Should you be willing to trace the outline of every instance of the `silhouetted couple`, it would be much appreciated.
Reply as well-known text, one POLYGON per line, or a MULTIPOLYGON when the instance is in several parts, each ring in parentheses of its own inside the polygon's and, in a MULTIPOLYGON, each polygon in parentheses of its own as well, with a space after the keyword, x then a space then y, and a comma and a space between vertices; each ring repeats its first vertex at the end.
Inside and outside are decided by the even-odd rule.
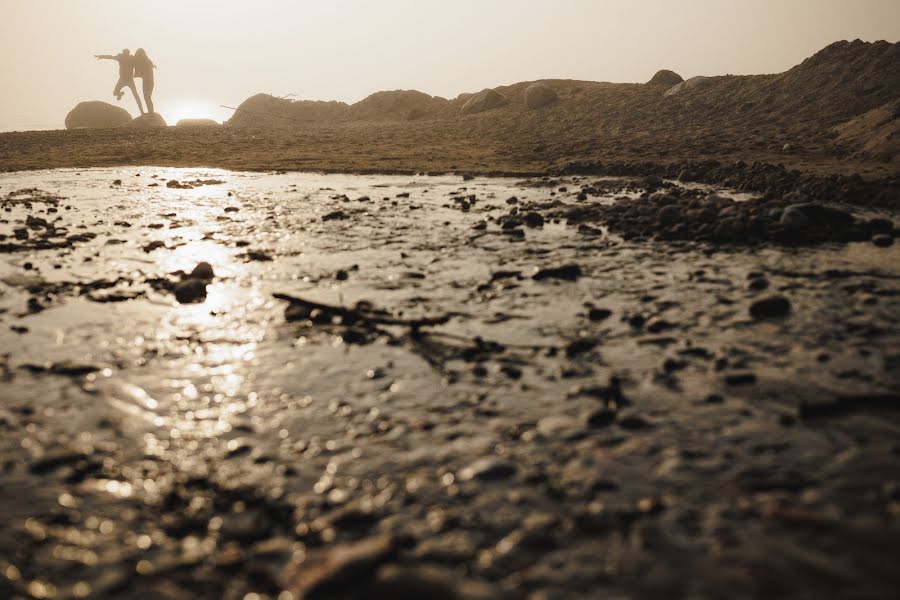
POLYGON ((147 55, 143 48, 139 48, 133 56, 128 49, 123 49, 119 55, 94 55, 98 59, 108 59, 117 61, 119 65, 119 79, 112 94, 119 100, 123 98, 125 86, 130 88, 138 105, 141 115, 146 114, 136 88, 134 77, 142 78, 142 89, 148 112, 152 114, 154 110, 152 99, 152 94, 154 86, 154 74, 152 70, 156 67, 147 55))

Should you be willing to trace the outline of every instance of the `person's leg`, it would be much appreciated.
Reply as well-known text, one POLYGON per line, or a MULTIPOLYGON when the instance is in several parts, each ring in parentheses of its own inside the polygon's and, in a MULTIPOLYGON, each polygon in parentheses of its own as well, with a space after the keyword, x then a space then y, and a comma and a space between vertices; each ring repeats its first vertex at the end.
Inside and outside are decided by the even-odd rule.
POLYGON ((132 92, 139 109, 141 116, 145 114, 144 108, 140 97, 137 90, 135 83, 132 78, 127 84, 129 88, 130 88, 132 92))
POLYGON ((117 100, 121 100, 124 94, 125 93, 121 90, 127 85, 127 81, 121 78, 120 78, 117 83, 114 89, 113 95, 116 96, 117 100))
POLYGON ((147 109, 148 113, 154 113, 154 107, 152 99, 152 94, 154 87, 154 82, 153 78, 143 78, 142 80, 143 94, 147 109))

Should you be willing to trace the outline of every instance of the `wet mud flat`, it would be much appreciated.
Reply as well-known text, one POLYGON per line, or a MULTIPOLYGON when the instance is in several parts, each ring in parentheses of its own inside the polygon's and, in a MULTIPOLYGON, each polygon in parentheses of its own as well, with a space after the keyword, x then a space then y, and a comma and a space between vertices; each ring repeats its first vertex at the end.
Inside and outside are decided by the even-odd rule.
POLYGON ((481 178, 238 173, 218 170, 126 168, 0 174, 0 595, 12 598, 556 598, 887 597, 900 584, 893 558, 900 539, 900 262, 895 215, 880 209, 749 194, 654 177, 481 178))

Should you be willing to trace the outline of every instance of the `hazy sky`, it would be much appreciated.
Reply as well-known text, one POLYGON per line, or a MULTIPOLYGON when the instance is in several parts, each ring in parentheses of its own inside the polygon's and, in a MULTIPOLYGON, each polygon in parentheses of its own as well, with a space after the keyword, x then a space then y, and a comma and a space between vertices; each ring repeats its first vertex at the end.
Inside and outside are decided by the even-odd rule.
MULTIPOLYGON (((563 78, 642 83, 660 68, 672 68, 684 76, 783 72, 836 39, 897 40, 900 36, 900 0, 453 0, 0 0, 0 130, 62 127, 65 115, 79 100, 113 100, 111 93, 117 77, 116 63, 96 61, 91 55, 144 47, 157 65, 155 103, 170 123, 187 116, 227 118, 230 112, 217 105, 235 106, 253 93, 294 94, 299 98, 356 101, 375 91, 389 89, 415 89, 446 97, 503 84, 543 78, 563 78)), ((121 104, 135 114, 137 110, 129 93, 121 104)))

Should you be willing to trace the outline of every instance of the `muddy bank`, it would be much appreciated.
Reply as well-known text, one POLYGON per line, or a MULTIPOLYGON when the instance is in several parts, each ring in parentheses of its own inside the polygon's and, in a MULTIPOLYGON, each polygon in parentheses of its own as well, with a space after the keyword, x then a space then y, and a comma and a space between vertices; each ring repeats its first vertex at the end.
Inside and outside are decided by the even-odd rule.
POLYGON ((561 175, 524 179, 274 174, 142 167, 17 173, 0 176, 0 357, 0 507, 0 589, 6 597, 189 598, 461 598, 726 597, 883 597, 898 584, 890 550, 898 541, 900 245, 875 240, 896 235, 896 214, 861 201, 824 203, 827 219, 803 206, 805 198, 652 178, 561 175), (759 216, 770 233, 752 246, 705 238, 688 215, 712 211, 715 224, 759 216), (803 240, 779 238, 787 224, 803 240))
POLYGON ((561 172, 614 175, 671 175, 668 165, 693 161, 702 166, 696 176, 701 179, 719 168, 703 168, 702 164, 715 163, 735 173, 757 162, 814 177, 861 177, 867 180, 896 180, 899 172, 897 162, 848 159, 831 155, 822 148, 789 152, 736 145, 724 146, 713 138, 702 142, 693 137, 618 140, 589 131, 583 135, 565 129, 541 134, 534 124, 524 132, 486 126, 477 115, 462 122, 313 124, 287 130, 250 130, 227 128, 180 128, 49 131, 0 134, 0 171, 151 165, 174 167, 211 167, 255 171, 309 171, 365 174, 470 173, 484 175, 534 176, 561 172))

